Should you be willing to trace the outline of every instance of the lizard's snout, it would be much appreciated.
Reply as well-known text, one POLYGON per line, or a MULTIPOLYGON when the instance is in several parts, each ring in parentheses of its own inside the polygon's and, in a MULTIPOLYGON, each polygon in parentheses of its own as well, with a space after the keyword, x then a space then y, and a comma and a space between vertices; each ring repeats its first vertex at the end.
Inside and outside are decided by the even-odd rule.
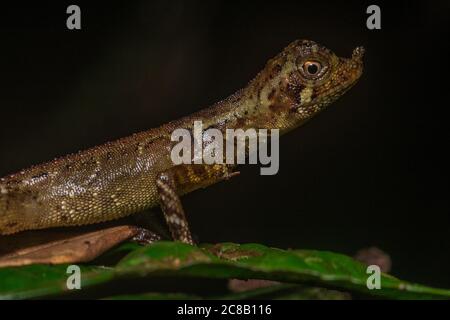
POLYGON ((365 51, 364 47, 360 46, 354 49, 352 55, 352 60, 362 63, 362 60, 364 56, 365 51))
POLYGON ((351 78, 355 80, 357 80, 361 75, 363 71, 363 59, 365 51, 364 47, 361 46, 354 48, 351 59, 345 59, 346 63, 345 72, 351 74, 351 78))

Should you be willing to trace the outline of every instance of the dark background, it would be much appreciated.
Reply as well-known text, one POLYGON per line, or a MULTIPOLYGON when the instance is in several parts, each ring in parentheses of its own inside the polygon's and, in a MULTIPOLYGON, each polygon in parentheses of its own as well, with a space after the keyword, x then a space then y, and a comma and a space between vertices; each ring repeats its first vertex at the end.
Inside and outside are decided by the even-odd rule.
POLYGON ((260 176, 258 166, 243 166, 239 177, 186 196, 183 201, 194 232, 202 242, 260 242, 271 246, 328 250, 352 254, 362 247, 378 246, 392 256, 393 274, 406 279, 440 287, 450 287, 449 226, 448 87, 449 2, 373 1, 298 1, 138 1, 90 4, 76 1, 82 12, 82 31, 66 30, 66 8, 70 3, 43 2, 2 6, 0 25, 0 176, 40 162, 156 126, 205 107, 227 96, 243 86, 262 69, 266 61, 295 39, 307 38, 322 43, 341 56, 350 56, 353 48, 362 44, 366 47, 365 72, 359 83, 328 110, 303 127, 282 138, 280 145, 280 172, 274 176, 260 176), (382 31, 366 29, 366 9, 369 4, 378 4, 382 11, 382 31))

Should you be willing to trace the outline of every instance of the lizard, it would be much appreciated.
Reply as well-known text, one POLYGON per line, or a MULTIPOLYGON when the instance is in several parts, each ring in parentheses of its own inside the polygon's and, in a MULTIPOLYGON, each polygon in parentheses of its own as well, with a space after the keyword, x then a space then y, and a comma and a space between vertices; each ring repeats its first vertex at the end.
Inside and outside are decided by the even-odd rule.
POLYGON ((320 112, 350 89, 362 75, 364 47, 355 48, 350 58, 339 57, 324 46, 309 40, 295 40, 280 53, 268 61, 262 71, 242 89, 210 107, 161 126, 63 157, 23 170, 0 179, 0 234, 5 235, 28 230, 99 223, 124 217, 148 208, 160 206, 171 234, 174 240, 192 244, 194 242, 180 198, 184 194, 213 184, 236 175, 235 166, 227 164, 175 164, 171 161, 170 153, 174 143, 171 139, 171 133, 178 128, 193 129, 193 121, 201 120, 206 128, 215 128, 223 132, 228 128, 239 129, 254 128, 279 129, 280 136, 300 126, 320 112))

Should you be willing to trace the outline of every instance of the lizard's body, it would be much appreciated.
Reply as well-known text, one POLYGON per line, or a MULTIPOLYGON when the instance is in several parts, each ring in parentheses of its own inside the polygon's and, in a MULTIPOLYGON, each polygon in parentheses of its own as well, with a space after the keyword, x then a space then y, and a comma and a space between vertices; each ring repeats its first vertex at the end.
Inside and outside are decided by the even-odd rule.
POLYGON ((341 59, 326 49, 310 41, 295 41, 276 57, 270 60, 263 71, 243 89, 211 107, 160 127, 45 163, 0 179, 0 234, 7 234, 30 229, 38 229, 60 226, 71 226, 101 222, 125 216, 161 204, 169 225, 174 224, 184 230, 178 232, 171 227, 172 234, 180 240, 191 242, 178 196, 198 188, 207 186, 232 175, 232 167, 225 165, 174 165, 170 156, 173 145, 171 135, 174 130, 180 128, 192 129, 194 120, 202 120, 203 129, 216 128, 224 133, 227 128, 279 129, 282 134, 302 124, 340 96, 354 84, 362 72, 362 48, 355 49, 352 59, 341 59), (324 74, 317 74, 317 80, 310 76, 308 67, 312 61, 319 64, 324 74))

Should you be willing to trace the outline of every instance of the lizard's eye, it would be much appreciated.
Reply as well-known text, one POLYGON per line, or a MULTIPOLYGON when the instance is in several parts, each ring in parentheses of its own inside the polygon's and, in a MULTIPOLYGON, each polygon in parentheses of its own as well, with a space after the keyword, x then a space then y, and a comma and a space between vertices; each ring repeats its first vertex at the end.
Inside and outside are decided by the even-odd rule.
POLYGON ((311 76, 313 77, 317 75, 321 72, 322 68, 322 66, 320 62, 314 61, 305 61, 303 65, 303 71, 307 76, 311 76))
POLYGON ((328 65, 326 61, 322 61, 322 59, 317 58, 311 58, 307 59, 300 59, 297 63, 300 73, 305 80, 310 81, 317 81, 323 79, 328 69, 328 65))

